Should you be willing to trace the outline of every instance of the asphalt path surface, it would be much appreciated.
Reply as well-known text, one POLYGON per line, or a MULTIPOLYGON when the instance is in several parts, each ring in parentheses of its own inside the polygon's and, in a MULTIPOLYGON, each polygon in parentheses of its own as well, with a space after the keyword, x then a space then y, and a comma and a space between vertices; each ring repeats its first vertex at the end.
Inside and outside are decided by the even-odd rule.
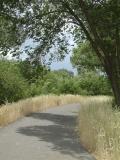
POLYGON ((66 105, 50 109, 46 110, 48 111, 42 112, 34 113, 21 119, 14 123, 9 125, 6 127, 0 129, 0 160, 95 160, 82 146, 79 141, 79 139, 75 131, 76 122, 76 118, 79 110, 80 110, 80 105, 78 104, 73 104, 69 105, 66 105))

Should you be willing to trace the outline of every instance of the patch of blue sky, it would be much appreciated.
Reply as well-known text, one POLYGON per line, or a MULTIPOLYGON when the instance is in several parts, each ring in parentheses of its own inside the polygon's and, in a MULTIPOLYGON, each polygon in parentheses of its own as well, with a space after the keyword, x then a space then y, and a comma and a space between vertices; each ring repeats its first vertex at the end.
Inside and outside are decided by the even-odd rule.
MULTIPOLYGON (((72 36, 69 35, 68 37, 69 39, 69 47, 70 51, 69 54, 67 54, 65 58, 63 58, 65 59, 61 61, 55 60, 53 61, 50 66, 51 70, 67 69, 68 70, 74 72, 74 74, 77 74, 77 70, 76 69, 72 67, 72 65, 70 61, 70 58, 72 54, 72 50, 75 45, 73 40, 72 36)), ((22 50, 23 52, 20 56, 19 58, 23 59, 23 60, 27 58, 27 55, 24 51, 26 47, 26 49, 35 48, 37 45, 38 44, 34 42, 33 39, 27 39, 22 45, 20 48, 21 52, 22 50)), ((8 59, 12 59, 12 57, 9 53, 7 57, 8 59)), ((46 60, 47 62, 47 59, 50 59, 48 58, 49 56, 50 55, 46 56, 46 60)))

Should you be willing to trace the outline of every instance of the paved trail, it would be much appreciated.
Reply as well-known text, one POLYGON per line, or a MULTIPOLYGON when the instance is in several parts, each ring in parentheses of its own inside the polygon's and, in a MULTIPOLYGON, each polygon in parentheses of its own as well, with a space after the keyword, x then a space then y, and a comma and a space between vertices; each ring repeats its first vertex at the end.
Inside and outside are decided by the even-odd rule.
POLYGON ((79 141, 74 131, 74 128, 76 124, 76 115, 79 109, 79 105, 77 104, 71 104, 73 105, 68 105, 47 110, 46 112, 39 113, 35 113, 20 120, 4 128, 0 129, 0 160, 94 160, 82 147, 79 143, 79 141))

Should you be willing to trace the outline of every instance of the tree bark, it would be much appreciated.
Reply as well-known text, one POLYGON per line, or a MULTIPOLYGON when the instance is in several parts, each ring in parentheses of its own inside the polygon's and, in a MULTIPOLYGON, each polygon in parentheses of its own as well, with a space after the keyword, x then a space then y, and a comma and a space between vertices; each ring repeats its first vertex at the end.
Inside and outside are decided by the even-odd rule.
POLYGON ((108 76, 108 78, 110 81, 113 92, 115 99, 115 103, 116 107, 120 109, 120 66, 118 66, 115 62, 119 60, 117 56, 116 58, 114 55, 114 59, 110 58, 112 57, 106 58, 106 61, 104 67, 106 72, 108 76))
POLYGON ((113 92, 115 99, 115 104, 119 109, 120 107, 120 79, 118 79, 113 76, 111 78, 111 87, 112 85, 113 92))

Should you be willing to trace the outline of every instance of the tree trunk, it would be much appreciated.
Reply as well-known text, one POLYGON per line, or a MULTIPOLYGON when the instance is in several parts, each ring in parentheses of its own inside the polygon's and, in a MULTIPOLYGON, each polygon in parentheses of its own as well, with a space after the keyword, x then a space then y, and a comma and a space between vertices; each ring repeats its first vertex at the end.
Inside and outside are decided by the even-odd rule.
POLYGON ((116 61, 120 60, 116 57, 112 58, 110 56, 110 60, 108 57, 106 60, 108 62, 106 62, 104 67, 106 72, 108 76, 108 78, 110 81, 113 92, 115 99, 115 103, 116 107, 120 109, 120 67, 117 63, 116 65, 116 61))
POLYGON ((113 76, 112 75, 112 79, 109 81, 111 81, 111 85, 113 90, 113 92, 115 99, 115 103, 117 107, 119 107, 120 110, 120 79, 118 79, 113 76))
MULTIPOLYGON (((94 17, 90 11, 88 3, 84 0, 79 0, 79 4, 82 12, 85 17, 89 27, 87 28, 81 20, 74 12, 74 11, 70 9, 69 5, 68 4, 68 9, 70 12, 74 17, 79 24, 83 30, 87 38, 90 42, 92 46, 100 60, 102 65, 103 65, 110 81, 113 92, 115 99, 116 105, 120 110, 120 31, 118 21, 119 14, 118 9, 119 11, 118 2, 118 1, 115 2, 116 8, 116 12, 114 12, 114 14, 116 19, 114 22, 111 18, 113 25, 115 21, 116 26, 114 26, 114 29, 109 30, 112 31, 105 34, 105 32, 101 30, 99 30, 99 27, 94 25, 95 19, 94 21, 94 17), (107 39, 108 37, 111 38, 111 42, 109 44, 109 41, 107 39), (114 34, 114 30, 116 30, 116 31, 114 34), (115 38, 113 35, 115 34, 115 38), (111 34, 111 35, 109 34, 110 32, 111 34), (108 43, 105 43, 106 42, 108 43)), ((106 25, 106 21, 104 24, 104 18, 102 24, 106 25)), ((99 21, 102 22, 102 19, 99 21)), ((110 21, 110 25, 111 27, 111 23, 110 21)), ((94 6, 93 7, 94 9, 94 6)))

